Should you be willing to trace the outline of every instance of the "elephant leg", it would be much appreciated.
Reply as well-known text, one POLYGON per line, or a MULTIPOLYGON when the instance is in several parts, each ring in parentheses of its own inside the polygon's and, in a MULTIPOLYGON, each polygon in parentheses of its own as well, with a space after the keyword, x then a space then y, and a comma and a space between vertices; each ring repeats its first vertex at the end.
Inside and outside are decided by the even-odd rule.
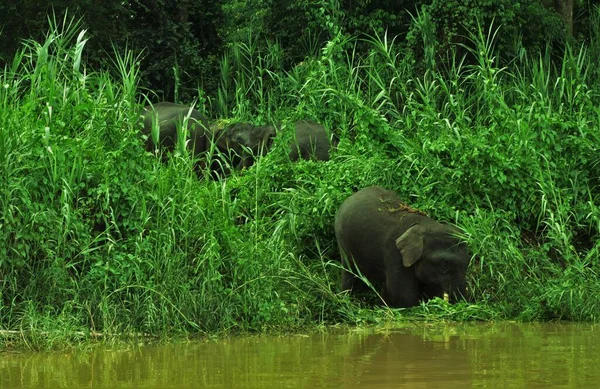
POLYGON ((383 298, 388 306, 396 308, 403 308, 415 306, 419 304, 419 299, 421 295, 419 283, 415 276, 410 274, 410 269, 401 268, 401 264, 394 268, 386 270, 386 277, 384 294, 383 298))
POLYGON ((254 163, 254 157, 250 154, 248 154, 244 152, 239 158, 239 162, 237 163, 236 168, 237 170, 241 170, 245 168, 250 168, 254 163))
POLYGON ((351 291, 354 287, 356 276, 350 272, 345 269, 343 270, 342 279, 342 291, 351 291))
POLYGON ((202 178, 207 165, 206 161, 203 159, 197 159, 194 164, 194 170, 198 177, 202 178))
POLYGON ((353 262, 349 261, 348 257, 345 251, 339 243, 339 238, 338 240, 338 247, 341 259, 343 269, 342 278, 342 291, 350 291, 354 288, 356 279, 355 275, 352 271, 353 266, 353 262))

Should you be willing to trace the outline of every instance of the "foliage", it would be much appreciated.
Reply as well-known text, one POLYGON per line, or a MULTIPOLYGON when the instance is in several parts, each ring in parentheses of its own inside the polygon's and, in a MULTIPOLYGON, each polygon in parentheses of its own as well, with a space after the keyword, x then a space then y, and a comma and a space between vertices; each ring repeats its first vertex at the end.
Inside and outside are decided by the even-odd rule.
POLYGON ((533 52, 538 52, 548 46, 559 46, 567 40, 562 22, 559 16, 554 10, 544 7, 540 1, 534 0, 517 1, 507 0, 490 0, 444 1, 433 0, 422 6, 413 16, 416 19, 406 37, 406 42, 418 58, 423 58, 428 70, 436 63, 443 65, 450 65, 448 60, 456 56, 461 57, 465 55, 469 63, 477 59, 464 45, 468 43, 470 36, 476 34, 479 28, 486 30, 496 27, 502 27, 502 34, 494 39, 495 51, 502 54, 501 61, 510 61, 517 53, 519 48, 525 48, 533 52), (429 52, 424 52, 424 47, 430 47, 429 52))
POLYGON ((22 39, 42 40, 51 23, 61 25, 76 17, 92 37, 83 58, 84 65, 94 68, 103 67, 107 68, 111 60, 112 46, 117 47, 121 50, 128 48, 144 54, 139 63, 141 84, 158 96, 157 100, 190 100, 198 96, 198 87, 216 93, 216 81, 211 76, 215 73, 222 50, 222 40, 217 29, 222 19, 220 1, 206 0, 199 2, 187 0, 175 2, 162 0, 149 2, 137 0, 123 1, 110 0, 101 2, 61 0, 50 2, 43 1, 7 2, 0 3, 0 35, 4 44, 0 51, 0 66, 10 62, 22 39), (53 15, 59 23, 49 20, 46 15, 53 15))
POLYGON ((459 46, 465 55, 453 48, 443 67, 435 56, 438 40, 431 32, 431 14, 415 14, 414 30, 429 61, 421 68, 419 54, 384 33, 355 38, 332 25, 326 44, 311 57, 286 72, 279 44, 263 46, 251 37, 232 45, 222 60, 215 113, 260 124, 279 122, 283 125, 270 152, 251 167, 218 181, 196 176, 190 156, 174 153, 167 164, 144 150, 139 134, 141 87, 140 54, 115 47, 109 69, 93 69, 83 64, 89 37, 74 19, 53 20, 44 40, 26 40, 0 77, 0 330, 16 330, 33 347, 48 347, 82 337, 117 337, 128 334, 160 335, 280 329, 289 330, 322 323, 368 323, 416 318, 465 320, 548 319, 597 320, 600 312, 594 296, 598 290, 600 212, 598 208, 599 80, 586 47, 566 45, 557 62, 555 52, 531 53, 524 49, 512 61, 502 60, 495 47, 504 27, 478 25, 459 46), (371 304, 339 292, 340 265, 332 225, 337 206, 353 191, 375 183, 396 191, 407 202, 436 218, 460 225, 473 256, 468 276, 468 293, 464 302, 450 306, 437 299, 409 310, 373 309, 371 304), (292 121, 307 117, 323 123, 339 141, 330 161, 290 161, 287 155, 292 121))
MULTIPOLYGON (((419 14, 430 14, 431 39, 435 40, 436 61, 445 65, 450 50, 463 50, 455 43, 464 43, 480 23, 486 30, 490 25, 503 26, 504 34, 497 38, 496 47, 511 59, 520 47, 533 51, 543 50, 547 44, 558 49, 565 41, 564 24, 558 13, 547 1, 531 0, 514 1, 502 0, 441 1, 435 0, 408 1, 352 0, 326 1, 283 1, 235 0, 171 1, 159 0, 150 2, 137 0, 100 2, 63 0, 50 2, 33 1, 18 3, 11 1, 0 3, 0 35, 4 43, 0 51, 0 66, 10 63, 22 39, 41 40, 49 25, 46 15, 54 13, 57 20, 67 20, 67 16, 75 16, 92 37, 83 58, 84 65, 92 68, 107 67, 113 46, 145 53, 140 58, 140 85, 150 92, 152 100, 189 101, 197 99, 212 107, 222 107, 217 72, 224 53, 241 42, 254 47, 253 53, 268 53, 277 46, 279 67, 290 72, 305 59, 317 57, 325 44, 339 36, 343 38, 385 34, 412 48, 416 55, 418 64, 421 57, 419 31, 423 27, 411 21, 419 14)), ((595 27, 592 2, 578 1, 576 5, 575 37, 581 41, 590 41, 595 27)), ((369 51, 369 46, 362 41, 354 41, 361 56, 369 51)))

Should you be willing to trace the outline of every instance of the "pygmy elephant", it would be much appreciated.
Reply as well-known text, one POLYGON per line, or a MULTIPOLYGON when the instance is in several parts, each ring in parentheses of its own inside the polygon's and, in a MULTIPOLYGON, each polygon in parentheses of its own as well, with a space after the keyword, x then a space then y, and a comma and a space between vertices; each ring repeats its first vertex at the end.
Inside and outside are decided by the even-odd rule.
POLYGON ((388 306, 395 307, 409 307, 418 305, 420 300, 425 300, 438 296, 455 300, 465 293, 465 275, 470 259, 466 245, 456 236, 460 232, 456 227, 438 222, 403 204, 395 193, 378 186, 371 186, 354 193, 343 202, 335 216, 335 232, 344 267, 342 279, 342 290, 351 290, 356 279, 356 274, 361 273, 371 282, 383 282, 385 286, 382 297, 388 306))
POLYGON ((177 143, 177 137, 178 133, 177 128, 182 126, 185 121, 189 139, 186 148, 191 151, 194 158, 208 149, 209 145, 209 138, 208 131, 209 125, 207 119, 197 110, 185 105, 168 102, 162 102, 157 104, 146 106, 142 115, 143 121, 142 133, 147 135, 146 144, 145 146, 147 151, 152 151, 158 146, 167 150, 173 151, 177 143), (158 128, 158 145, 155 144, 152 134, 153 122, 158 128))
POLYGON ((208 121, 200 112, 186 105, 167 102, 162 102, 144 108, 142 133, 147 135, 145 150, 152 151, 156 147, 152 135, 152 127, 155 122, 158 129, 158 146, 168 151, 172 151, 176 148, 178 132, 177 128, 182 126, 185 120, 188 136, 186 147, 195 158, 208 151, 214 151, 210 158, 202 158, 198 159, 195 166, 198 173, 207 167, 207 160, 210 160, 209 172, 212 178, 218 179, 224 177, 232 162, 229 156, 239 154, 242 150, 227 150, 228 143, 235 144, 231 142, 227 142, 227 138, 220 133, 210 130, 208 121))
MULTIPOLYGON (((271 149, 273 140, 277 132, 276 127, 269 125, 261 126, 257 126, 247 123, 237 123, 226 129, 224 131, 220 139, 221 144, 238 155, 238 160, 237 167, 241 168, 251 166, 254 162, 256 157, 263 155, 271 149)), ((307 160, 313 158, 317 160, 328 160, 331 143, 329 136, 324 126, 313 121, 307 120, 302 120, 294 123, 294 133, 292 141, 290 143, 291 150, 289 154, 289 158, 294 161, 300 158, 307 160)))
POLYGON ((331 147, 331 143, 330 138, 324 126, 313 121, 307 120, 295 121, 295 135, 290 145, 291 149, 289 156, 292 161, 300 159, 309 160, 312 158, 323 161, 329 160, 329 151, 331 147))
POLYGON ((223 130, 219 138, 219 145, 222 150, 227 150, 233 166, 237 168, 242 168, 251 166, 256 158, 267 153, 271 146, 276 133, 274 126, 256 126, 249 123, 236 123, 223 130))

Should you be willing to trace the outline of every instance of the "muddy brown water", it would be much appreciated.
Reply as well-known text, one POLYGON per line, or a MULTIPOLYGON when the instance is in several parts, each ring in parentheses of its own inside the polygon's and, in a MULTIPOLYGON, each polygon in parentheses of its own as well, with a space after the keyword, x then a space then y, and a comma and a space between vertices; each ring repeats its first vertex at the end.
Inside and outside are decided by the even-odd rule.
POLYGON ((399 329, 384 328, 351 330, 335 330, 307 335, 233 337, 220 340, 138 346, 117 349, 97 348, 87 351, 21 353, 7 352, 0 353, 0 388, 530 388, 600 388, 600 326, 589 324, 420 324, 399 329))

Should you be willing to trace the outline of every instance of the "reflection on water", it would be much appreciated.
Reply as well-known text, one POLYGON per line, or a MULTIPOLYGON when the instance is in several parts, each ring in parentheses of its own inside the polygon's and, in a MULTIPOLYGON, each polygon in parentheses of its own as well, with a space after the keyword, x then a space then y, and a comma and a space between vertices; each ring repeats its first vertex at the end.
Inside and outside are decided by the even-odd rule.
POLYGON ((600 388, 600 369, 596 363, 600 358, 600 331, 597 326, 586 324, 420 324, 401 329, 378 329, 323 333, 307 336, 261 336, 189 343, 133 347, 126 350, 102 350, 55 353, 0 353, 0 388, 358 388, 494 388, 499 387, 522 388, 600 388))

